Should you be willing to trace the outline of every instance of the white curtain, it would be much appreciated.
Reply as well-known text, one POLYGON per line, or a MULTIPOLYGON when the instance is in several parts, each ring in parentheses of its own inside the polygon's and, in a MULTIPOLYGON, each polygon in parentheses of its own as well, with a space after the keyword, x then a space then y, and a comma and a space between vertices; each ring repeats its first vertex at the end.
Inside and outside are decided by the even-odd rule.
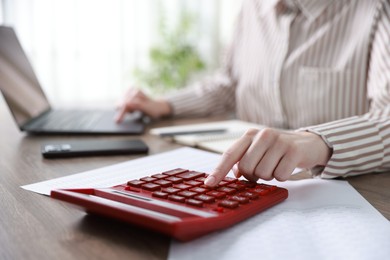
POLYGON ((240 8, 241 0, 2 0, 4 13, 3 22, 14 27, 46 93, 52 103, 62 105, 80 105, 84 104, 107 105, 112 105, 133 82, 133 72, 135 68, 148 68, 148 51, 158 40, 158 23, 160 15, 164 14, 170 24, 175 24, 182 11, 187 10, 197 18, 193 35, 194 43, 207 63, 209 70, 213 70, 219 65, 221 51, 229 41, 236 16, 240 8))
POLYGON ((0 24, 4 23, 3 22, 3 0, 0 0, 0 24))

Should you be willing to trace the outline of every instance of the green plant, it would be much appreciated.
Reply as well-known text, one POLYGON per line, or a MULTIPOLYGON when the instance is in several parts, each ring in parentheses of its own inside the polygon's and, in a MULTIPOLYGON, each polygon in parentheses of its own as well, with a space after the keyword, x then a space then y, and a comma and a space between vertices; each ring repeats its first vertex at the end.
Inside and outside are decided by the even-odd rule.
POLYGON ((205 64, 198 53, 194 45, 190 40, 194 22, 194 17, 187 13, 184 13, 181 17, 177 25, 173 30, 168 30, 163 15, 159 22, 159 35, 160 43, 156 46, 152 47, 149 52, 150 68, 147 70, 135 69, 134 75, 141 85, 146 86, 156 93, 161 93, 171 89, 184 87, 188 82, 194 73, 202 71, 205 67, 205 64))

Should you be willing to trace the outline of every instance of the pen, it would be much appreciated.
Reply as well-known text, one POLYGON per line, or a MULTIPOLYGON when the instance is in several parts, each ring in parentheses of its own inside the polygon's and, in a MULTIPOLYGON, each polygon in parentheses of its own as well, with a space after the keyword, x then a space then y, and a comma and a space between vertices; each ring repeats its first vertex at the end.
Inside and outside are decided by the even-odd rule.
POLYGON ((207 129, 209 130, 200 130, 182 131, 172 132, 160 133, 160 136, 163 137, 170 137, 178 135, 184 135, 201 134, 218 133, 225 133, 226 131, 226 129, 211 129, 213 130, 207 129))

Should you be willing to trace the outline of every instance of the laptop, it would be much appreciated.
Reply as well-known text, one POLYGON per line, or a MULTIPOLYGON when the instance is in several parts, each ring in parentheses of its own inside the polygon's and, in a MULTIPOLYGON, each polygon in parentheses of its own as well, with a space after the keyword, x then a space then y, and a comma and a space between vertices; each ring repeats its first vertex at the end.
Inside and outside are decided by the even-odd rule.
POLYGON ((139 134, 143 133, 145 126, 145 121, 141 113, 131 113, 120 125, 114 122, 115 109, 110 110, 82 109, 54 109, 50 104, 17 37, 13 28, 5 26, 0 26, 0 89, 9 108, 15 120, 21 131, 33 134, 139 134))

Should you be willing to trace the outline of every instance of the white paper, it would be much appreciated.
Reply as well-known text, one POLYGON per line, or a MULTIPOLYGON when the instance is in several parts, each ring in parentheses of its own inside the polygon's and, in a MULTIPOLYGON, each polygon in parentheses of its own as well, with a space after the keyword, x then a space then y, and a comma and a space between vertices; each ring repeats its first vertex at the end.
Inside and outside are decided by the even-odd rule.
POLYGON ((242 259, 342 259, 390 259, 390 223, 355 190, 346 181, 310 179, 276 184, 289 190, 289 199, 255 216, 228 229, 208 235, 193 241, 184 243, 172 241, 169 256, 169 260, 204 259, 229 259, 233 260, 242 259))
POLYGON ((45 195, 50 195, 51 190, 59 188, 99 188, 109 187, 120 184, 125 183, 130 180, 154 174, 160 172, 177 168, 182 168, 205 172, 211 172, 218 162, 220 155, 213 153, 199 150, 192 148, 186 147, 163 153, 157 155, 153 155, 109 166, 81 173, 27 185, 21 187, 25 189, 45 195))

